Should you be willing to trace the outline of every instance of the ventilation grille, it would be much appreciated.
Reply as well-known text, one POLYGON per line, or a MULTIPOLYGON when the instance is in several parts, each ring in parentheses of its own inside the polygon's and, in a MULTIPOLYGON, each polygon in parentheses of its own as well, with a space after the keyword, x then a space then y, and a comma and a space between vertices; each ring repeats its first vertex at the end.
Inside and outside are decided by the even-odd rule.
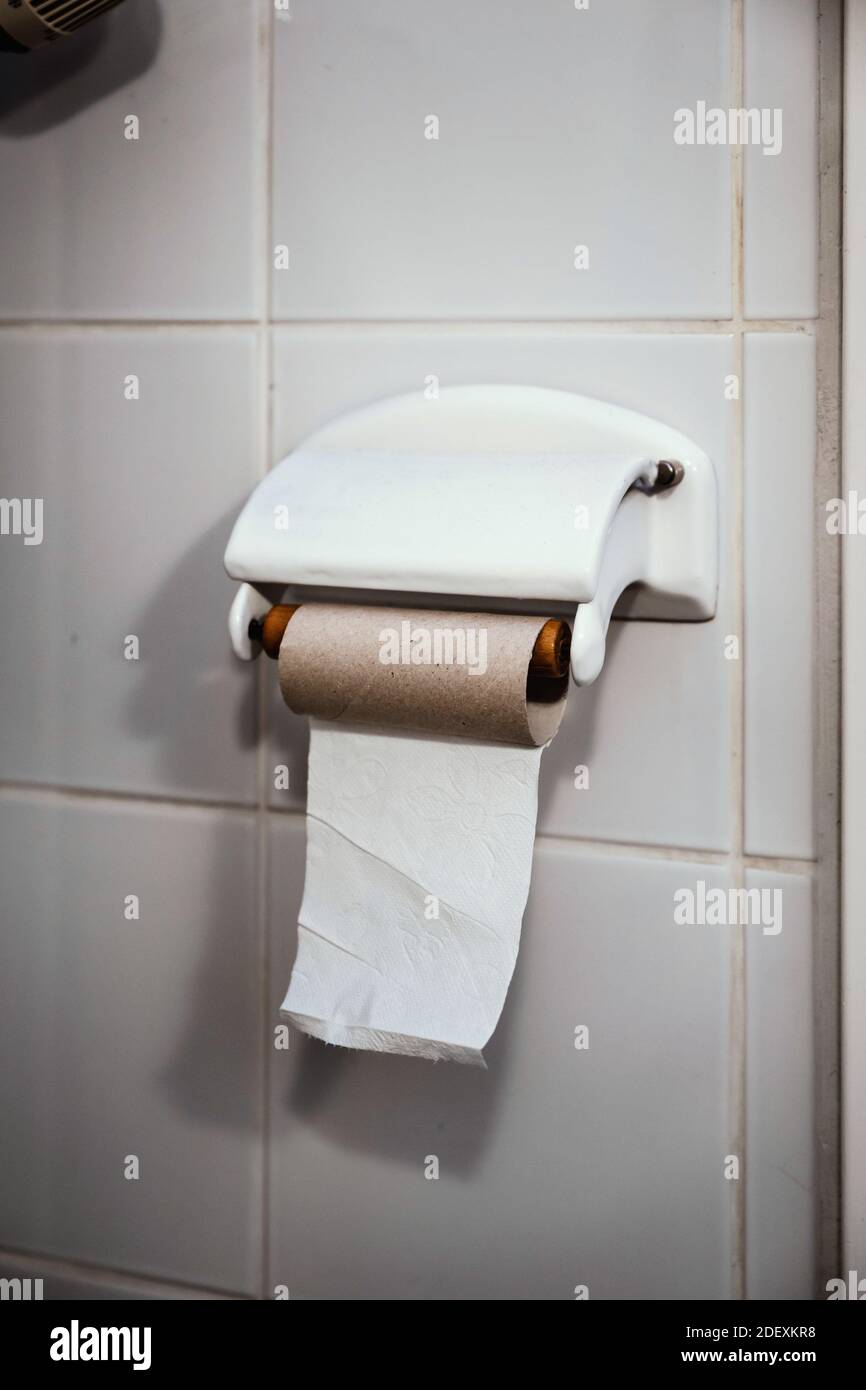
POLYGON ((68 34, 98 15, 116 6, 122 0, 26 0, 27 6, 44 24, 59 34, 68 34))

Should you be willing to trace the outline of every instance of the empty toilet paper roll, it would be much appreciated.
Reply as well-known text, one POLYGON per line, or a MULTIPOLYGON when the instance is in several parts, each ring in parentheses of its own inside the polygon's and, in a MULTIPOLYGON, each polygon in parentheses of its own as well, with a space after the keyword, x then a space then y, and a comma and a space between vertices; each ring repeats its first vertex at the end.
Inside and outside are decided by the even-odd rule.
POLYGON ((537 617, 304 604, 287 626, 279 652, 280 690, 292 711, 312 715, 308 781, 306 877, 298 927, 298 950, 282 1013, 305 1033, 343 1046, 483 1064, 482 1050, 497 1024, 514 967, 529 886, 537 809, 537 785, 543 746, 556 734, 567 698, 567 679, 527 678, 534 645, 546 619, 537 617))

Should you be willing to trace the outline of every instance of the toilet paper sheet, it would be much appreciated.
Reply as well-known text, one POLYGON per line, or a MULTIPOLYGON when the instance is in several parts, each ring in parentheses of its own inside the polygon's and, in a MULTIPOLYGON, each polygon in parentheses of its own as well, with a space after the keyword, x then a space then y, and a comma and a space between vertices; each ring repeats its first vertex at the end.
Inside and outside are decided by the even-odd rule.
POLYGON ((292 708, 314 708, 309 756, 306 877, 298 927, 298 950, 282 1011, 302 1032, 344 1046, 484 1065, 482 1051, 499 1019, 516 960, 530 880, 543 737, 550 738, 561 720, 566 688, 548 689, 539 707, 527 699, 527 666, 542 618, 428 614, 427 620, 504 625, 488 632, 488 673, 471 677, 450 667, 437 673, 426 666, 401 666, 385 677, 369 643, 400 610, 359 611, 357 626, 349 609, 321 613, 330 605, 304 605, 288 625, 280 654, 281 687, 292 708), (432 709, 441 732, 409 730, 393 723, 407 716, 430 722, 432 709), (497 740, 453 734, 467 725, 494 730, 497 740), (357 723, 359 708, 368 722, 378 714, 385 727, 357 723), (344 625, 336 647, 334 623, 344 625))
POLYGON ((298 952, 283 1010, 300 1029, 329 1042, 383 1051, 477 1063, 499 1017, 514 968, 529 885, 535 829, 541 748, 519 749, 432 736, 365 731, 312 720, 309 767, 306 880, 299 920, 298 952))

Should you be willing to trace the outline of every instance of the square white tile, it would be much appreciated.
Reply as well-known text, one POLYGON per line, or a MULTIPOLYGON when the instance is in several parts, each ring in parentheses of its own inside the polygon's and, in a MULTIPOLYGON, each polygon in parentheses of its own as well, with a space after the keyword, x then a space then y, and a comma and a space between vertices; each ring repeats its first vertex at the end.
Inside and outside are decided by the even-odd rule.
MULTIPOLYGON (((596 1298, 727 1298, 727 1019, 728 936, 724 928, 674 924, 674 892, 699 880, 722 886, 721 870, 690 864, 593 855, 540 842, 536 851, 533 882, 515 976, 486 1058, 489 1070, 328 1047, 292 1032, 289 1049, 272 1052, 271 1281, 299 1299, 573 1299, 580 1283, 596 1298), (425 1164, 432 1154, 439 1159, 439 1180, 425 1180, 425 1164), (575 1028, 589 1027, 589 1048, 575 1049, 575 1028)), ((274 817, 271 832, 272 1020, 276 1023, 292 960, 303 872, 303 834, 300 819, 274 817)))
POLYGON ((6 497, 43 500, 42 544, 28 545, 23 534, 0 537, 0 584, 5 595, 0 629, 7 654, 0 673, 0 778, 170 795, 251 800, 255 794, 255 677, 231 656, 226 617, 233 592, 221 560, 230 527, 258 472, 256 358, 253 331, 126 332, 0 331, 0 412, 4 420, 6 497), (140 399, 125 399, 125 380, 136 375, 140 399), (135 652, 127 638, 139 639, 139 659, 126 659, 135 652))
POLYGON ((5 211, 0 228, 0 260, 6 268, 0 298, 0 315, 9 318, 95 319, 255 317, 260 310, 266 236, 263 224, 264 142, 260 134, 263 105, 258 33, 264 7, 256 0, 136 0, 69 39, 28 56, 0 55, 0 167, 5 211), (135 131, 128 118, 138 118, 138 139, 126 138, 135 131))
MULTIPOLYGON (((582 335, 563 329, 507 332, 491 329, 452 331, 298 329, 278 330, 275 355, 275 462, 312 429, 343 411, 399 392, 423 391, 426 377, 437 375, 442 386, 476 381, 515 382, 572 390, 655 415, 689 435, 714 461, 721 492, 721 586, 717 619, 705 624, 613 622, 604 671, 593 688, 572 691, 561 731, 543 758, 539 826, 548 833, 716 850, 729 846, 729 688, 731 665, 724 656, 724 636, 730 629, 725 498, 730 404, 725 400, 725 379, 732 366, 727 336, 582 335), (589 767, 590 789, 575 790, 575 767, 589 767)), ((273 788, 275 767, 288 766, 291 790, 271 790, 273 806, 304 807, 307 723, 285 709, 273 669, 265 676, 271 683, 269 777, 273 788)))
POLYGON ((288 248, 289 266, 274 273, 274 316, 295 319, 567 319, 593 317, 724 317, 730 310, 730 156, 728 148, 674 143, 675 112, 698 102, 728 106, 730 8, 727 2, 696 5, 688 0, 616 0, 579 10, 573 5, 503 5, 496 0, 445 0, 433 7, 397 0, 348 7, 339 0, 293 0, 291 20, 276 25, 273 243, 288 248))
POLYGON ((816 448, 816 378, 814 337, 802 334, 748 334, 745 341, 744 426, 745 431, 744 530, 746 603, 745 662, 745 830, 748 854, 808 858, 815 854, 813 791, 814 696, 814 483, 816 448))
POLYGON ((815 1175, 815 1081, 813 971, 813 889, 808 877, 750 870, 746 877, 746 887, 763 895, 770 919, 782 926, 776 934, 758 925, 746 928, 747 1003, 747 1292, 749 1299, 814 1299, 816 1203, 815 1175))
POLYGON ((260 947, 256 907, 255 836, 252 818, 239 813, 153 808, 96 800, 78 802, 48 794, 0 797, 0 875, 3 883, 2 984, 2 1187, 0 1191, 0 1246, 26 1249, 240 1293, 256 1291, 260 1245, 260 947), (127 918, 130 894, 138 898, 138 918, 127 918))
POLYGON ((744 0, 744 95, 746 108, 759 114, 764 123, 761 140, 744 147, 744 229, 745 312, 748 318, 810 318, 818 313, 818 0, 744 0))

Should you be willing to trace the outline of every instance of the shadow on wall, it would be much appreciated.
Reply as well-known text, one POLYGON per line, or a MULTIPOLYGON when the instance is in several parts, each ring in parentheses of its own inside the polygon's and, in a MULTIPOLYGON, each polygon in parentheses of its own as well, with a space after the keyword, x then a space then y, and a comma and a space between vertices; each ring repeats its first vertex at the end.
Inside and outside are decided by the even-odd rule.
MULTIPOLYGON (((542 759, 539 786, 538 822, 544 819, 553 801, 556 776, 566 773, 571 781, 571 764, 582 764, 588 767, 593 767, 599 721, 599 706, 604 694, 605 680, 603 671, 601 677, 590 685, 579 688, 570 683, 567 709, 557 738, 560 748, 565 740, 574 753, 566 768, 556 764, 550 751, 542 759)), ((610 625, 606 641, 605 665, 610 666, 612 656, 624 633, 625 623, 615 620, 610 625)))
POLYGON ((0 55, 0 127, 5 135, 21 138, 36 135, 63 123, 138 78, 152 66, 160 46, 163 24, 159 0, 128 0, 121 10, 98 19, 76 34, 27 55, 0 55))
MULTIPOLYGON (((139 634, 144 649, 159 653, 158 662, 142 663, 141 679, 125 710, 130 740, 155 742, 168 780, 193 778, 202 759, 221 755, 208 733, 207 712, 215 681, 226 678, 232 666, 241 666, 230 647, 226 616, 235 585, 222 574, 222 555, 237 512, 236 505, 190 545, 129 629, 139 634), (196 649, 195 632, 202 621, 217 624, 224 637, 224 658, 204 671, 188 654, 196 649), (183 596, 206 595, 211 591, 214 602, 183 601, 183 596)), ((237 963, 248 951, 258 963, 258 915, 255 897, 249 898, 247 920, 239 921, 220 907, 233 898, 234 863, 217 859, 209 877, 208 937, 189 989, 187 1009, 159 1077, 175 1106, 204 1125, 218 1129, 248 1129, 258 1106, 258 1095, 250 1097, 250 1059, 259 1049, 258 1007, 251 1003, 247 971, 237 963), (237 1011, 220 1011, 213 1001, 238 999, 237 1011)), ((233 735, 237 747, 256 747, 258 686, 255 671, 245 667, 241 696, 235 708, 233 735)), ((177 883, 177 932, 183 933, 186 887, 177 883)), ((257 963, 252 988, 257 1002, 260 988, 257 963)))
POLYGON ((252 750, 258 745, 258 702, 256 668, 240 661, 232 652, 227 621, 229 607, 237 586, 224 572, 222 557, 239 508, 234 507, 217 522, 191 540, 180 561, 169 570, 130 630, 140 635, 143 651, 159 653, 158 662, 141 662, 141 676, 125 710, 125 723, 130 740, 155 743, 168 786, 196 787, 202 762, 219 758, 221 750, 212 733, 207 713, 215 685, 233 669, 242 671, 241 694, 233 713, 234 746, 252 750), (215 625, 223 645, 223 658, 218 666, 216 645, 204 670, 189 654, 202 649, 198 636, 202 622, 215 625))
MULTIPOLYGON (((501 1017, 485 1053, 487 1070, 457 1063, 361 1052, 330 1045, 292 1033, 288 1075, 275 1086, 274 1106, 281 1114, 274 1114, 274 1137, 291 1145, 291 1130, 300 1125, 314 1128, 338 1149, 366 1153, 417 1171, 420 1157, 429 1153, 447 1156, 448 1172, 469 1179, 493 1137, 497 1112, 508 1080, 510 1053, 523 986, 520 954, 501 1017)), ((284 905, 290 960, 294 957, 298 902, 284 905)), ((288 967, 281 982, 283 993, 288 983, 288 967)))

